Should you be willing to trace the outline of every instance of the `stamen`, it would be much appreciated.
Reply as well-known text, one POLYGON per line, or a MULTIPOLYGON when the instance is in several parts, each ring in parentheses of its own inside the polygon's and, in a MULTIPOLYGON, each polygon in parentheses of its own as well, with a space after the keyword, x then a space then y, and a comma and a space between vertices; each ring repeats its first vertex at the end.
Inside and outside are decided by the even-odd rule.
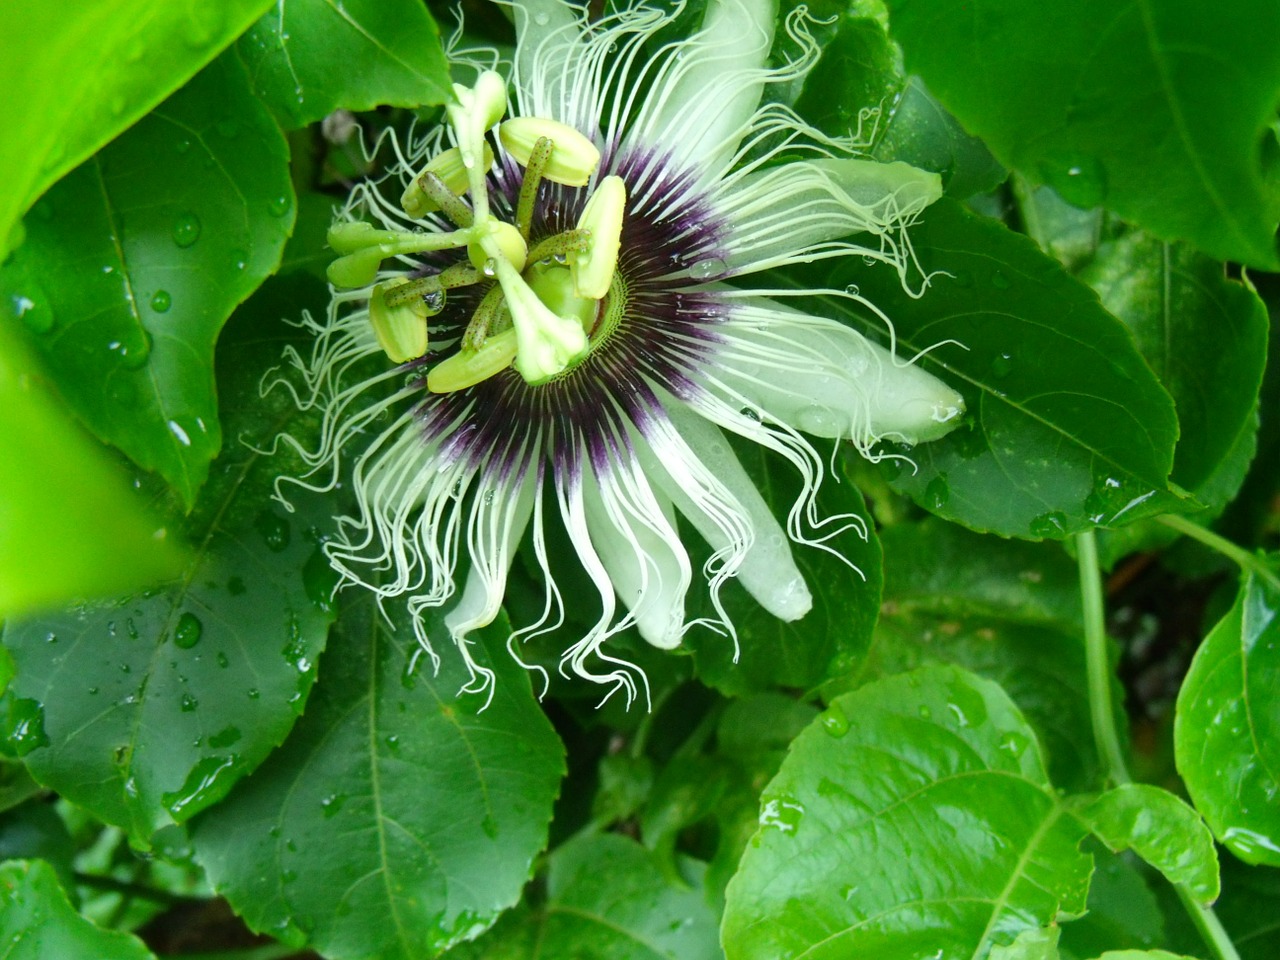
POLYGON ((473 226, 473 215, 471 210, 461 198, 455 195, 441 178, 433 171, 425 171, 418 179, 418 183, 423 193, 433 206, 443 212, 448 219, 460 228, 467 228, 473 226))
POLYGON ((518 198, 516 223, 522 237, 528 242, 530 235, 532 216, 544 170, 552 154, 554 143, 550 138, 540 137, 535 143, 525 164, 525 172, 518 198))
POLYGON ((589 343, 581 322, 577 319, 558 316, 547 307, 508 261, 499 258, 495 264, 497 276, 503 290, 517 338, 517 354, 513 365, 526 381, 535 385, 546 382, 564 372, 589 352, 589 343))
POLYGON ((535 146, 542 138, 554 141, 555 149, 540 173, 542 177, 564 185, 580 187, 587 184, 600 163, 600 152, 591 141, 574 128, 555 120, 537 117, 517 117, 504 122, 499 129, 499 137, 507 152, 523 165, 528 165, 535 146))
MULTIPOLYGON (((410 217, 419 218, 440 208, 426 193, 419 181, 424 174, 433 173, 441 180, 451 195, 457 196, 466 192, 470 186, 468 170, 463 161, 461 151, 455 147, 439 153, 429 161, 420 173, 406 188, 401 199, 401 207, 410 217)), ((492 168, 494 160, 493 152, 486 141, 482 146, 483 164, 485 172, 492 168)))
POLYGON ((428 373, 427 382, 428 390, 433 393, 449 393, 464 389, 490 378, 510 366, 517 353, 517 336, 515 330, 508 330, 489 338, 480 346, 473 349, 464 349, 433 367, 428 373))
POLYGON ((540 240, 529 253, 528 260, 535 263, 554 257, 561 262, 567 262, 566 258, 570 254, 587 251, 592 236, 588 230, 573 229, 540 240))
POLYGON ((435 275, 409 280, 400 285, 387 289, 385 296, 387 306, 400 306, 451 289, 468 286, 480 282, 481 273, 468 264, 456 264, 435 275))
POLYGON ((490 330, 498 316, 503 297, 502 287, 495 284, 485 295, 475 311, 461 339, 460 350, 464 352, 479 349, 486 341, 490 330))
POLYGON ((468 255, 472 264, 487 276, 493 276, 489 261, 495 259, 504 260, 512 264, 516 271, 522 271, 527 261, 528 250, 524 239, 514 225, 490 218, 474 228, 472 241, 468 246, 468 255))
POLYGON ((352 288, 365 286, 373 282, 382 260, 395 255, 433 251, 464 246, 474 238, 471 229, 442 233, 413 233, 377 230, 367 223, 354 222, 337 225, 330 229, 328 236, 330 245, 336 252, 348 254, 332 262, 326 271, 329 280, 335 287, 352 288))
POLYGON ((622 225, 626 204, 626 187, 621 178, 611 175, 602 179, 587 202, 578 224, 578 231, 589 233, 590 241, 587 250, 578 253, 568 262, 578 296, 597 300, 603 298, 609 291, 617 264, 622 225))
POLYGON ((413 305, 388 306, 385 297, 387 291, 406 282, 401 280, 394 280, 374 287, 369 299, 369 313, 372 326, 379 344, 388 357, 395 363, 403 363, 422 356, 428 351, 428 331, 425 319, 413 305))

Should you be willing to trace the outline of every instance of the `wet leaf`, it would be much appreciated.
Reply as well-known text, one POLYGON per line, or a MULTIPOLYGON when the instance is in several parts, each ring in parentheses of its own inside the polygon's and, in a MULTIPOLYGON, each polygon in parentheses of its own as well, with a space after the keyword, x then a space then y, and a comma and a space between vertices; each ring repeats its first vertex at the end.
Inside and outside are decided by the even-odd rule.
POLYGON ((526 960, 537 957, 583 960, 718 960, 723 956, 717 942, 717 919, 699 891, 702 867, 694 861, 682 859, 683 877, 672 877, 663 871, 659 859, 626 837, 610 834, 581 836, 555 850, 549 859, 546 902, 533 909, 520 911, 503 920, 489 935, 448 955, 451 960, 526 960))
POLYGON ((0 595, 0 616, 24 616, 82 597, 102 597, 172 576, 180 567, 182 556, 168 528, 149 515, 129 487, 126 474, 109 461, 95 442, 71 423, 41 367, 4 317, 0 316, 0 450, 0 595))
POLYGON ((6 91, 6 135, 0 143, 0 237, 0 263, 4 260, 11 225, 49 186, 143 116, 212 59, 270 5, 270 0, 224 0, 218 3, 152 3, 147 0, 110 0, 88 4, 5 4, 0 10, 0 33, 12 54, 0 60, 0 88, 6 91))
POLYGON ((330 592, 335 582, 318 544, 329 521, 327 509, 299 499, 294 514, 269 500, 276 475, 297 466, 291 457, 263 455, 282 430, 305 436, 307 427, 284 390, 259 396, 262 371, 278 362, 285 337, 259 313, 245 312, 222 352, 221 384, 230 433, 238 439, 218 460, 198 511, 183 521, 179 504, 169 503, 175 529, 183 527, 194 548, 180 578, 157 589, 106 603, 82 604, 58 614, 9 624, 3 636, 19 671, 0 709, 10 743, 38 780, 107 822, 126 827, 143 846, 158 828, 184 820, 218 800, 280 743, 303 708, 332 615, 330 592))
POLYGON ((1272 579, 1250 574, 1245 577, 1233 607, 1209 633, 1196 654, 1178 696, 1174 735, 1177 766, 1195 805, 1219 841, 1247 863, 1280 866, 1280 726, 1275 692, 1280 682, 1280 586, 1272 579))
POLYGON ((987 0, 959 5, 946 0, 888 0, 894 37, 903 45, 908 69, 919 74, 968 129, 983 138, 1002 162, 1053 188, 1080 207, 1104 206, 1168 240, 1186 240, 1216 258, 1238 260, 1268 269, 1280 267, 1274 240, 1280 201, 1270 180, 1280 159, 1271 130, 1280 89, 1280 55, 1272 38, 1280 34, 1280 8, 1267 0, 1241 0, 1229 13, 1189 0, 1116 6, 1103 0, 1047 8, 1034 0, 987 0))
MULTIPOLYGON (((916 300, 904 293, 895 272, 848 262, 828 271, 824 286, 838 290, 853 284, 892 319, 903 357, 939 344, 921 363, 964 394, 967 420, 947 436, 907 452, 916 469, 898 459, 885 464, 895 486, 933 513, 977 530, 1027 538, 1060 538, 1092 526, 1125 523, 1159 504, 1166 486, 1178 430, 1172 403, 1136 349, 1131 333, 1100 306, 1095 294, 1023 238, 944 199, 928 209, 910 237, 925 273, 934 277, 926 295, 916 300)), ((861 320, 869 331, 882 333, 882 323, 861 320)))
POLYGON ((762 797, 760 825, 728 890, 722 937, 728 960, 793 956, 895 960, 937 952, 967 956, 1013 940, 1019 932, 1044 926, 1059 915, 1083 912, 1092 861, 1076 849, 1085 832, 1063 808, 1047 777, 1034 733, 998 686, 954 667, 931 667, 876 682, 835 699, 828 708, 849 719, 844 725, 817 722, 802 733, 762 797))
POLYGON ((386 104, 409 107, 441 103, 451 97, 451 81, 437 26, 423 3, 409 0, 291 0, 266 13, 239 41, 237 48, 252 75, 255 91, 286 126, 297 127, 319 120, 338 108, 360 111, 386 104))
POLYGON ((293 223, 293 194, 289 179, 287 146, 274 122, 251 93, 241 64, 223 56, 104 150, 67 176, 37 204, 27 222, 27 241, 0 273, 0 308, 17 314, 30 331, 60 391, 91 430, 126 453, 144 469, 159 471, 191 506, 221 443, 211 360, 215 339, 231 312, 276 266, 293 223))
POLYGON ((1165 876, 1170 883, 1184 887, 1203 904, 1215 901, 1220 891, 1217 857, 1211 834, 1198 815, 1180 799, 1160 788, 1143 784, 1123 784, 1078 808, 1077 813, 1113 852, 1130 849, 1165 876))
POLYGON ((254 928, 295 944, 306 943, 327 957, 418 960, 478 935, 515 902, 546 839, 552 804, 564 769, 563 748, 533 697, 528 676, 505 650, 505 621, 472 638, 471 655, 496 673, 494 699, 487 707, 484 695, 458 693, 469 677, 437 614, 427 622, 429 636, 441 639, 439 673, 418 647, 408 615, 389 602, 380 613, 368 591, 351 594, 322 660, 323 681, 289 741, 227 799, 198 821, 193 835, 197 856, 216 888, 254 928))
POLYGON ((0 943, 5 943, 4 960, 47 960, 55 957, 59 960, 155 960, 154 955, 134 936, 125 932, 102 930, 76 912, 69 902, 52 868, 42 861, 15 860, 0 865, 0 943))

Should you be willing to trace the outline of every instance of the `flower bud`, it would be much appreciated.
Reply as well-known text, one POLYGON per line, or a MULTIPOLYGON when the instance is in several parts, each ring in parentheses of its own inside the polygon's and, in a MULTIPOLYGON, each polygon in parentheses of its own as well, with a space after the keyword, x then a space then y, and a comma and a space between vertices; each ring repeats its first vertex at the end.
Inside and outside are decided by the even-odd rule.
POLYGON ((506 112, 507 100, 507 89, 506 82, 500 74, 490 69, 479 74, 475 85, 471 90, 471 98, 470 109, 484 117, 482 129, 488 130, 500 121, 506 112))
POLYGON ((554 182, 572 186, 585 186, 600 162, 600 152, 592 142, 577 130, 555 120, 532 117, 517 117, 503 123, 499 129, 499 137, 506 151, 522 165, 527 164, 534 146, 540 138, 545 137, 553 141, 554 148, 541 176, 554 182))
MULTIPOLYGON (((410 217, 419 218, 438 209, 438 205, 424 192, 418 182, 423 173, 435 173, 455 196, 464 194, 469 188, 468 172, 459 149, 455 147, 436 154, 405 189, 401 199, 401 207, 410 217)), ((492 167, 494 160, 493 150, 485 143, 483 147, 483 164, 486 172, 492 167)))
POLYGON ((602 179, 590 197, 577 224, 579 230, 589 231, 590 239, 586 251, 570 255, 569 266, 576 293, 582 297, 595 300, 602 299, 610 289, 617 263, 621 231, 626 202, 626 188, 621 178, 611 175, 602 179))
POLYGON ((402 363, 422 356, 428 351, 428 332, 427 323, 416 304, 407 304, 391 307, 386 304, 385 297, 387 291, 408 282, 406 278, 378 285, 373 289, 369 303, 370 320, 379 344, 388 357, 395 363, 402 363))
POLYGON ((381 248, 374 245, 339 258, 328 265, 326 272, 329 281, 334 287, 350 289, 362 287, 372 283, 385 256, 381 248))

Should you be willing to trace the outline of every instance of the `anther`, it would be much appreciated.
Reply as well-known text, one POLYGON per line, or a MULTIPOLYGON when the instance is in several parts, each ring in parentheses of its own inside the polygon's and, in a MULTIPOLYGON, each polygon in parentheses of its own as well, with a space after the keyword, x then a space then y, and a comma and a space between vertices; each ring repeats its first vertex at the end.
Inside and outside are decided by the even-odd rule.
POLYGON ((456 264, 435 275, 409 280, 402 284, 388 289, 385 296, 388 306, 400 306, 442 291, 475 284, 480 281, 480 273, 468 264, 456 264))
POLYGON ((510 329, 485 340, 482 345, 474 349, 464 349, 436 365, 428 372, 427 387, 431 393, 448 393, 464 389, 486 380, 511 366, 517 351, 517 339, 515 330, 510 329))
POLYGON ((548 139, 554 142, 555 147, 540 173, 542 178, 570 186, 586 186, 599 164, 600 152, 589 139, 572 127, 554 120, 534 117, 517 117, 504 122, 499 129, 499 136, 504 147, 520 164, 527 165, 539 140, 548 139))
POLYGON ((370 296, 369 313, 372 327, 379 344, 388 357, 395 363, 403 363, 422 356, 428 351, 428 332, 426 320, 414 305, 392 306, 388 305, 385 298, 387 291, 404 284, 404 280, 395 280, 375 286, 370 296))
MULTIPOLYGON (((442 205, 430 198, 419 181, 424 174, 433 173, 441 180, 450 195, 458 196, 466 192, 470 187, 469 175, 460 150, 456 146, 439 153, 428 162, 419 174, 406 188, 401 199, 401 207, 410 217, 419 218, 438 209, 442 209, 442 205)), ((492 167, 494 160, 493 151, 486 142, 482 145, 483 168, 486 173, 492 167)))

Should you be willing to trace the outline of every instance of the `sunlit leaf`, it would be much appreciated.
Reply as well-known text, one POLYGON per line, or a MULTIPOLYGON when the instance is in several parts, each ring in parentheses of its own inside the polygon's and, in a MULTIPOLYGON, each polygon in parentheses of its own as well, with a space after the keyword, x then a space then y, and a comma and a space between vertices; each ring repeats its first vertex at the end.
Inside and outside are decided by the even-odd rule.
POLYGON ((0 262, 5 258, 11 223, 54 182, 140 118, 205 65, 266 9, 271 0, 222 0, 216 3, 158 4, 144 0, 102 0, 85 4, 12 3, 0 6, 0 31, 9 54, 0 59, 0 85, 6 99, 6 136, 0 140, 0 244, 0 262))
POLYGON ((254 100, 241 64, 223 56, 103 151, 67 176, 37 204, 27 222, 27 241, 0 273, 0 309, 17 314, 30 330, 61 392, 87 425, 146 469, 159 471, 191 506, 221 442, 211 360, 215 338, 231 312, 275 267, 293 223, 294 206, 284 139, 264 108, 254 100))
POLYGON ((1220 891, 1217 857, 1211 834, 1197 814, 1180 799, 1160 788, 1144 784, 1122 784, 1077 809, 1077 813, 1110 849, 1117 852, 1128 848, 1158 870, 1172 883, 1184 887, 1202 903, 1213 903, 1220 891))
POLYGON ((826 712, 844 717, 844 723, 818 721, 798 737, 780 771, 763 793, 759 827, 729 888, 722 937, 728 960, 793 956, 892 960, 936 953, 980 956, 993 945, 1010 943, 1018 933, 1084 910, 1091 860, 1077 850, 1084 830, 1066 811, 1049 782, 1034 735, 1014 705, 995 684, 954 668, 933 667, 882 680, 835 699, 826 712))
POLYGON ((1275 692, 1280 686, 1280 587, 1263 576, 1246 575, 1233 607, 1208 635, 1197 652, 1178 697, 1174 739, 1178 768, 1194 803, 1220 842, 1247 863, 1280 866, 1280 717, 1275 692))
POLYGON ((69 422, 65 407, 57 400, 44 372, 5 319, 0 316, 0 451, 0 570, 0 616, 26 615, 82 597, 99 597, 139 587, 175 574, 183 559, 170 530, 148 514, 129 488, 126 474, 110 463, 93 440, 69 422))

